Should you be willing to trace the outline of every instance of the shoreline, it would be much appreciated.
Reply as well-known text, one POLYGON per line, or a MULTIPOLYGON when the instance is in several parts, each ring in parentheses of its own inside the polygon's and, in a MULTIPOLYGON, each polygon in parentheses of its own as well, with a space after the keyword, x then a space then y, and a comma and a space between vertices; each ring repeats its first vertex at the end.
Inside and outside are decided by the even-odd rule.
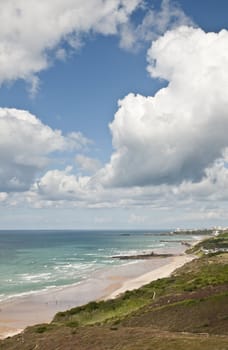
POLYGON ((109 295, 104 300, 116 298, 125 292, 140 288, 140 287, 158 279, 168 277, 177 269, 181 267, 195 258, 195 256, 191 255, 178 255, 173 257, 173 261, 166 265, 162 267, 155 269, 140 276, 124 282, 122 286, 114 291, 109 295))
POLYGON ((157 279, 167 277, 178 268, 195 258, 194 256, 181 253, 179 255, 163 258, 154 258, 146 261, 139 260, 123 265, 110 269, 105 269, 96 273, 87 280, 78 283, 74 285, 59 287, 10 299, 0 302, 0 339, 15 335, 23 331, 26 327, 41 323, 49 323, 57 312, 62 311, 94 301, 105 300, 115 298, 128 290, 136 289, 157 279))

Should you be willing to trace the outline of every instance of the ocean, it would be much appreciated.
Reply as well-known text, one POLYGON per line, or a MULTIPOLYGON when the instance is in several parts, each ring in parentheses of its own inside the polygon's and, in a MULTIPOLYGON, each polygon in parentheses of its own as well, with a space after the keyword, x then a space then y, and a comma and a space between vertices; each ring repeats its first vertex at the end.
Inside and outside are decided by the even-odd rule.
POLYGON ((102 231, 46 230, 37 230, 17 231, 13 230, 3 231, 0 231, 0 301, 16 296, 32 293, 50 288, 69 285, 88 279, 95 272, 102 269, 112 268, 120 265, 133 263, 131 261, 127 261, 111 258, 117 255, 128 255, 142 253, 146 253, 156 250, 156 252, 177 249, 181 250, 181 240, 192 241, 195 237, 188 235, 169 235, 162 231, 102 231))

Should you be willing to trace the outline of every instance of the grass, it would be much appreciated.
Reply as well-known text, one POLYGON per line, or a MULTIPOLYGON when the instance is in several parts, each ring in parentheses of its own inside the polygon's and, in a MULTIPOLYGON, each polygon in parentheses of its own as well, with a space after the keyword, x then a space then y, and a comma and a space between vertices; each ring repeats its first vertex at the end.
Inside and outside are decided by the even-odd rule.
POLYGON ((138 297, 136 293, 127 292, 121 297, 115 300, 100 301, 99 303, 93 302, 81 307, 74 308, 65 312, 61 312, 57 313, 52 323, 56 325, 60 325, 64 324, 69 321, 71 323, 76 321, 76 324, 81 326, 97 324, 103 324, 111 320, 112 321, 119 320, 123 318, 130 313, 144 306, 148 303, 148 299, 144 296, 138 297))

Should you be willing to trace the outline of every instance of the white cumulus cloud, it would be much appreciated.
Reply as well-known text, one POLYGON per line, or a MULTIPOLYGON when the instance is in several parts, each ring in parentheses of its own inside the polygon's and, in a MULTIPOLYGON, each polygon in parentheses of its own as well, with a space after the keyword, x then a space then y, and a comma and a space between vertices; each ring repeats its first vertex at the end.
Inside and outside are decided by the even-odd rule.
POLYGON ((130 94, 119 102, 119 108, 110 127, 113 139, 114 152, 109 163, 99 174, 102 183, 107 186, 138 186, 181 183, 183 180, 197 182, 203 178, 206 168, 211 167, 217 159, 221 158, 228 144, 227 134, 228 120, 228 31, 223 30, 219 33, 206 33, 202 30, 188 27, 180 27, 174 30, 170 31, 153 43, 148 52, 148 70, 152 77, 167 80, 168 86, 158 91, 154 97, 147 97, 139 95, 130 94))
POLYGON ((34 179, 36 174, 45 168, 49 161, 49 155, 56 151, 77 150, 85 146, 89 141, 80 133, 74 132, 67 136, 63 136, 61 131, 52 129, 48 126, 43 124, 38 118, 26 111, 14 109, 0 108, 0 192, 23 191, 28 190, 34 179))
POLYGON ((0 36, 0 84, 4 82, 20 79, 29 80, 35 93, 38 83, 36 73, 48 67, 51 63, 51 51, 56 50, 56 57, 64 60, 66 53, 58 47, 65 41, 72 48, 76 48, 80 47, 80 36, 91 32, 100 33, 106 35, 113 34, 117 34, 119 26, 127 22, 130 16, 142 0, 91 0, 87 1, 79 0, 16 0, 2 0, 0 3, 0 21, 1 25, 0 36))
POLYGON ((71 167, 68 167, 64 170, 51 170, 44 174, 41 178, 34 186, 33 190, 37 191, 39 195, 46 199, 54 201, 59 200, 82 200, 86 193, 86 189, 90 178, 88 177, 77 176, 71 173, 71 167))
POLYGON ((75 160, 78 165, 80 169, 80 170, 85 171, 92 173, 96 172, 100 167, 101 169, 101 164, 99 160, 94 158, 88 157, 81 154, 78 154, 75 159, 75 160))

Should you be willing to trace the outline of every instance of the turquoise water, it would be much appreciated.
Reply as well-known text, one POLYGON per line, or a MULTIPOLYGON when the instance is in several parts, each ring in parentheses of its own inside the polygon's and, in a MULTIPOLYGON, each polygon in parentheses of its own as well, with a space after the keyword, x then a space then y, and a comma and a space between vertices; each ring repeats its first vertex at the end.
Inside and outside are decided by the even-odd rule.
POLYGON ((117 259, 113 259, 112 256, 124 254, 135 254, 141 252, 150 252, 154 249, 163 249, 181 246, 177 241, 190 239, 191 241, 192 237, 180 236, 166 236, 163 231, 158 232, 138 231, 46 231, 0 231, 0 301, 10 296, 41 290, 52 287, 73 284, 88 278, 94 271, 111 266, 126 263, 117 259))

